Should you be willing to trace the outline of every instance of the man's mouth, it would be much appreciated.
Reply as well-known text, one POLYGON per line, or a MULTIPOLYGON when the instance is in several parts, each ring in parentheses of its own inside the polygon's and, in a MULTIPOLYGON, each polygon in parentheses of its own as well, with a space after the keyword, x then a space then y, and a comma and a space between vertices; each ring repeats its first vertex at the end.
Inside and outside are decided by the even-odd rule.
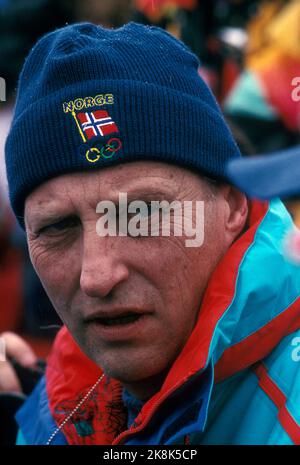
POLYGON ((110 318, 98 318, 94 321, 105 326, 109 326, 124 325, 135 322, 136 321, 143 316, 141 314, 131 313, 132 314, 123 315, 118 317, 110 318))
POLYGON ((110 342, 117 341, 134 340, 138 338, 144 337, 151 332, 153 325, 152 312, 139 310, 111 309, 111 311, 101 311, 93 314, 85 318, 84 322, 93 332, 93 338, 96 334, 104 341, 110 342))
POLYGON ((107 326, 113 326, 132 324, 151 312, 140 309, 131 308, 125 309, 111 308, 113 309, 103 311, 95 312, 85 317, 84 322, 87 323, 96 323, 100 325, 107 326))

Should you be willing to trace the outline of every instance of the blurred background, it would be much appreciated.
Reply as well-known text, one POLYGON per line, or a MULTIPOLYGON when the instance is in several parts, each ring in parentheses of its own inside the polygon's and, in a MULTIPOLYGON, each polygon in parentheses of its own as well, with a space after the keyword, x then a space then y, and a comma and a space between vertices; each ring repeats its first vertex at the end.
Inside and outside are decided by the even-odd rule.
POLYGON ((158 25, 184 41, 198 56, 201 63, 199 73, 210 86, 225 114, 243 154, 249 156, 270 152, 292 146, 300 143, 300 0, 78 0, 0 0, 0 77, 6 81, 6 99, 0 92, 0 331, 15 331, 30 342, 40 357, 47 356, 53 338, 61 324, 44 291, 30 263, 24 234, 16 224, 9 207, 4 162, 4 145, 12 116, 18 76, 24 60, 30 49, 39 37, 50 30, 78 21, 89 21, 109 27, 117 27, 131 20, 146 24, 158 25))

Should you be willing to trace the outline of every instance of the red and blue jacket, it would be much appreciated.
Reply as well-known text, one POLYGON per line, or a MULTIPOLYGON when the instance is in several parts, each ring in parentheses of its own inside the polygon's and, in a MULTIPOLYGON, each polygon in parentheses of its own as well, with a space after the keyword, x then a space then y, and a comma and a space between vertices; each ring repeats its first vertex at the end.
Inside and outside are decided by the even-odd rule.
MULTIPOLYGON (((282 249, 282 241, 292 226, 291 217, 278 199, 268 204, 252 203, 248 229, 230 248, 213 273, 202 302, 197 323, 186 344, 170 370, 159 392, 145 403, 131 425, 127 425, 127 411, 123 402, 122 387, 118 381, 104 377, 95 390, 53 438, 51 444, 105 445, 172 444, 300 444, 300 267, 286 261, 282 249)), ((64 326, 57 335, 48 363, 46 373, 17 414, 23 444, 46 444, 51 436, 89 391, 101 374, 101 369, 85 356, 74 341, 64 326)))

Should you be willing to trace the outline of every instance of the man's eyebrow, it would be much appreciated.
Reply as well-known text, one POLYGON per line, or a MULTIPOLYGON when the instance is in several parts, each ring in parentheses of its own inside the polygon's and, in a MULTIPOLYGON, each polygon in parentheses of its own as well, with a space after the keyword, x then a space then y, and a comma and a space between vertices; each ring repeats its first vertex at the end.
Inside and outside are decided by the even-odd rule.
POLYGON ((53 222, 56 222, 64 218, 71 216, 71 213, 66 211, 59 210, 55 211, 56 210, 49 211, 37 208, 33 208, 35 209, 29 210, 30 214, 27 214, 27 221, 28 225, 36 223, 41 224, 45 224, 53 222))

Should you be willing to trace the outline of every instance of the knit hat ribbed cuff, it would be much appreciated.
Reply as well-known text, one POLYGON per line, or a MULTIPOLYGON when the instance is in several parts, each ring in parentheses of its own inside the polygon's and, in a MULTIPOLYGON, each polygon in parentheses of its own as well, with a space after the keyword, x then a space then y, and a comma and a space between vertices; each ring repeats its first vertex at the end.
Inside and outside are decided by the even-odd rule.
POLYGON ((228 161, 240 154, 213 95, 198 73, 199 60, 184 44, 162 29, 153 26, 149 27, 134 23, 129 23, 118 29, 108 29, 88 23, 80 23, 64 27, 42 37, 31 51, 25 63, 20 77, 17 100, 13 122, 6 146, 6 163, 11 205, 22 227, 25 199, 37 187, 48 179, 70 172, 93 170, 120 163, 141 160, 153 160, 181 165, 215 177, 225 177, 225 168, 228 161))
POLYGON ((235 156, 238 151, 220 113, 210 106, 200 101, 198 97, 152 84, 126 80, 83 82, 57 92, 31 105, 20 115, 15 115, 15 120, 5 148, 9 154, 11 167, 8 173, 8 181, 11 187, 10 197, 13 208, 21 223, 22 219, 25 199, 32 190, 46 180, 65 173, 97 169, 104 166, 139 160, 152 160, 168 162, 196 169, 211 175, 221 177, 225 173, 219 168, 225 166, 226 159, 235 156), (105 111, 116 128, 116 132, 88 139, 78 118, 78 114, 95 113, 99 110, 105 111), (92 97, 109 95, 108 103, 101 104, 101 97, 94 102, 92 97), (74 114, 70 111, 76 99, 78 104, 74 114), (109 141, 117 150, 106 148, 109 141))

